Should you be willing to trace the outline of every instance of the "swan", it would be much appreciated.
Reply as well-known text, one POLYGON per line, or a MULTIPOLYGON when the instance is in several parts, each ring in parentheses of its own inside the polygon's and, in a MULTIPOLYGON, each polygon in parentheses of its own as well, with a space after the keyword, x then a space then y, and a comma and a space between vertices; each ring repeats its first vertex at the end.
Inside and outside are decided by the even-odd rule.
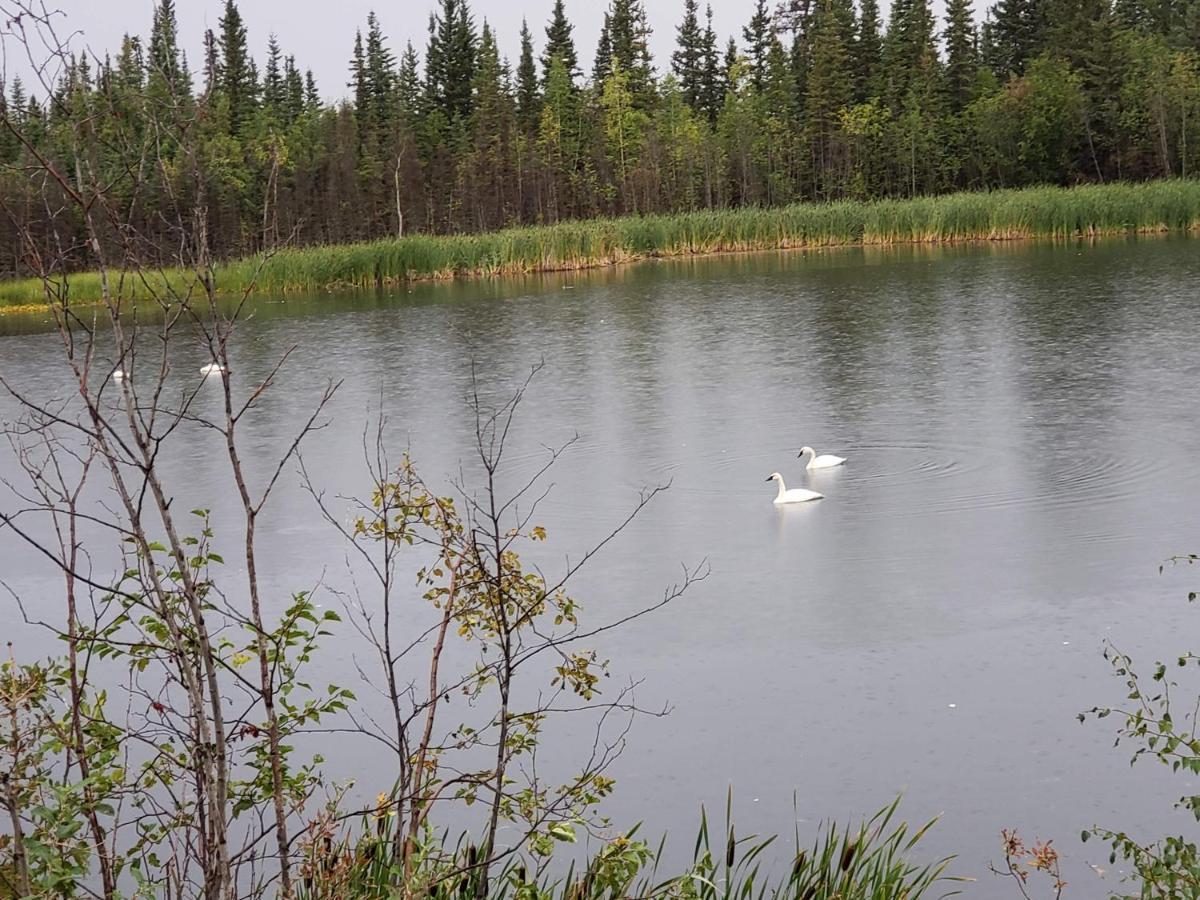
POLYGON ((118 368, 112 371, 111 377, 115 381, 122 381, 128 378, 129 376, 122 368, 118 368))
POLYGON ((227 373, 227 369, 218 363, 212 362, 200 368, 200 373, 206 376, 216 374, 222 374, 227 373))
POLYGON ((808 469, 820 469, 836 467, 845 463, 847 459, 833 455, 825 455, 817 456, 812 448, 805 446, 799 451, 799 458, 809 457, 806 467, 808 469))
POLYGON ((777 472, 771 474, 765 481, 778 481, 779 487, 777 496, 773 502, 777 504, 784 504, 822 499, 825 496, 817 492, 805 489, 795 489, 787 490, 782 475, 777 472))

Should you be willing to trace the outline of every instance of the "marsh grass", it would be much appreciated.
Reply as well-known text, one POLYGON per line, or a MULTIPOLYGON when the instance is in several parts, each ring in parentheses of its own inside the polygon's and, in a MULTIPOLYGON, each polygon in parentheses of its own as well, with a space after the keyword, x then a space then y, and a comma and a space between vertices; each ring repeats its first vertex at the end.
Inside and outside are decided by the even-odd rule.
MULTIPOLYGON (((918 900, 951 896, 965 879, 946 874, 951 858, 921 863, 911 858, 936 819, 915 830, 896 820, 899 798, 856 827, 822 824, 812 845, 803 845, 798 833, 788 858, 775 853, 776 837, 737 836, 728 801, 724 831, 714 831, 703 811, 690 864, 674 875, 660 870, 666 838, 653 848, 639 839, 636 829, 590 853, 582 863, 571 863, 557 875, 531 875, 526 860, 512 856, 487 887, 489 900, 624 900, 630 898, 686 898, 690 900, 918 900)), ((444 835, 414 874, 415 881, 405 885, 401 871, 387 861, 394 836, 376 822, 364 821, 360 835, 326 847, 324 860, 309 860, 302 899, 331 897, 380 898, 421 894, 433 900, 467 900, 474 897, 479 886, 470 873, 474 850, 464 841, 439 853, 446 844, 444 835)))
MULTIPOLYGON (((602 267, 639 259, 760 250, 913 243, 1046 239, 1192 231, 1200 226, 1200 181, 1175 179, 1134 184, 1122 183, 1065 188, 1045 187, 866 202, 808 203, 776 208, 746 208, 569 222, 546 226, 512 228, 486 234, 435 236, 421 235, 356 244, 285 249, 264 260, 253 256, 219 265, 215 277, 222 292, 241 293, 250 290, 278 293, 345 287, 372 287, 409 281, 528 274, 602 267)), ((192 280, 191 274, 180 269, 124 274, 118 285, 120 296, 134 302, 150 298, 167 285, 183 291, 192 280)), ((0 306, 43 304, 43 286, 37 278, 0 282, 0 306)), ((70 275, 70 297, 83 302, 100 298, 100 280, 94 272, 70 275)))

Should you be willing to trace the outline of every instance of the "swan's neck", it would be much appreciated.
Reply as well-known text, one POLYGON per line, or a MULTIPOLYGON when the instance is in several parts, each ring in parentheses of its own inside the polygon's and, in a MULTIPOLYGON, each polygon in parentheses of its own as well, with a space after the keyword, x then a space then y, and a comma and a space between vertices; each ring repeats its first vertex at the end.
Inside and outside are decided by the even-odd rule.
POLYGON ((782 477, 777 479, 778 484, 778 488, 777 499, 782 498, 786 491, 786 487, 784 481, 782 477))

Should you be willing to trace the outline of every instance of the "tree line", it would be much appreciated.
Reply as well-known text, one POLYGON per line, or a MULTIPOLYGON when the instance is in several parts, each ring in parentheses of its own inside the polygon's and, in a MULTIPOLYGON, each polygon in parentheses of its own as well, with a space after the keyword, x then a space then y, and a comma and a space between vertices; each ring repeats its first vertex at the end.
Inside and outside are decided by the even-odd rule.
POLYGON ((40 156, 72 168, 70 145, 57 136, 84 123, 92 134, 89 162, 120 192, 124 184, 139 233, 167 246, 174 240, 162 211, 203 198, 209 211, 205 238, 217 258, 250 253, 290 240, 301 244, 346 242, 419 232, 451 233, 610 215, 929 194, 956 190, 1190 176, 1200 163, 1200 0, 999 0, 977 24, 969 0, 950 0, 939 22, 927 0, 894 0, 885 22, 877 0, 757 0, 740 34, 721 39, 698 0, 683 0, 670 60, 652 58, 644 0, 610 0, 589 72, 583 72, 574 28, 560 0, 539 35, 526 23, 515 63, 501 56, 494 30, 462 0, 439 0, 424 47, 392 48, 374 13, 353 38, 346 99, 325 104, 313 77, 269 35, 260 66, 236 2, 227 0, 217 28, 206 33, 199 72, 180 50, 174 0, 159 0, 147 41, 129 34, 113 57, 72 56, 62 75, 39 94, 14 77, 0 89, 0 203, 0 272, 26 272, 17 224, 60 243, 71 238, 71 224, 32 198, 27 162, 40 156), (130 148, 140 148, 146 166, 134 176, 126 171, 130 148))

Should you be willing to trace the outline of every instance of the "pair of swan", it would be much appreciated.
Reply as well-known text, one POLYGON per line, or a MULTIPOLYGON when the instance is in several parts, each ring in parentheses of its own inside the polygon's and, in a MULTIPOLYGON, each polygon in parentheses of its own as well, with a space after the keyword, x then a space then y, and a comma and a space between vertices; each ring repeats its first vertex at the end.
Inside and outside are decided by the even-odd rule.
MULTIPOLYGON (((207 377, 211 375, 227 373, 227 369, 216 362, 212 362, 200 368, 200 374, 207 377)), ((111 375, 112 379, 119 382, 130 378, 130 374, 120 368, 115 368, 111 375)))
MULTIPOLYGON (((783 477, 780 473, 774 472, 765 480, 778 482, 778 491, 774 504, 784 504, 811 501, 821 499, 825 496, 818 492, 805 489, 787 489, 783 477)), ((817 470, 837 467, 845 463, 847 459, 833 455, 822 455, 818 456, 812 448, 806 446, 801 449, 798 458, 802 459, 809 458, 805 469, 812 470, 817 470)))

